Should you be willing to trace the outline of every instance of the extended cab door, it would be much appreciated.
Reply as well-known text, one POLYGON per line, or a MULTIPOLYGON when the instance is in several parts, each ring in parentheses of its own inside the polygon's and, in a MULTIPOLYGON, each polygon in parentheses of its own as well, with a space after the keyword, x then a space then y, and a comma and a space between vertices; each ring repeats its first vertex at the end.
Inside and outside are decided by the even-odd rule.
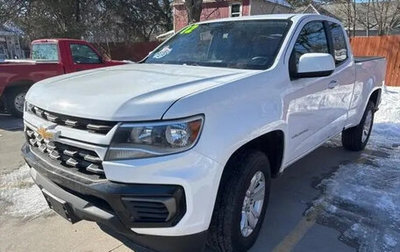
MULTIPOLYGON (((321 20, 315 20, 306 23, 301 29, 290 55, 289 70, 292 73, 297 70, 297 66, 300 56, 306 53, 329 53, 336 56, 336 69, 331 75, 323 77, 291 78, 292 92, 289 96, 288 119, 289 144, 288 149, 290 159, 294 160, 304 155, 318 146, 329 138, 341 132, 345 123, 355 80, 353 63, 344 56, 349 54, 337 38, 333 41, 330 29, 336 29, 334 25, 330 26, 329 23, 321 20)), ((335 30, 335 36, 340 36, 339 32, 335 30)))
POLYGON ((335 60, 336 68, 332 76, 335 83, 330 87, 330 97, 335 97, 330 104, 332 108, 333 118, 337 118, 337 125, 340 131, 343 129, 349 116, 348 114, 353 93, 356 77, 356 66, 352 56, 351 50, 349 48, 349 41, 347 40, 347 36, 343 28, 339 23, 331 22, 325 22, 330 36, 330 50, 335 60))
POLYGON ((73 72, 103 67, 105 66, 101 57, 94 48, 90 47, 87 43, 83 43, 78 42, 73 42, 69 43, 67 50, 71 53, 69 53, 71 60, 72 64, 69 68, 69 72, 73 72))

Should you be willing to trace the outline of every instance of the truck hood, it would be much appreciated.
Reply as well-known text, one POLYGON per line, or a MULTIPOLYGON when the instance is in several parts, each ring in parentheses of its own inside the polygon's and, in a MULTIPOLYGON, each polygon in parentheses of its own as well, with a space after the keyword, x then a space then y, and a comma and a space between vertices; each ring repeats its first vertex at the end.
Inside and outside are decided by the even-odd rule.
POLYGON ((254 74, 259 71, 179 65, 135 64, 129 64, 120 66, 104 68, 50 78, 33 85, 25 98, 28 102, 48 111, 72 116, 102 120, 123 121, 154 120, 161 119, 163 115, 173 103, 182 97, 254 74))

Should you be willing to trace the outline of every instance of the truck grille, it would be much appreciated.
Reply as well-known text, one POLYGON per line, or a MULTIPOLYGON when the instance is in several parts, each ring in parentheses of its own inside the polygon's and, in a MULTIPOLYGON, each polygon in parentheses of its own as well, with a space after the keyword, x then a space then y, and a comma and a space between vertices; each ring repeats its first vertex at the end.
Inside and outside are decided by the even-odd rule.
POLYGON ((38 116, 45 120, 64 126, 84 130, 95 133, 102 134, 106 134, 118 123, 114 122, 95 120, 68 116, 51 112, 46 111, 30 104, 27 108, 29 112, 38 116))
POLYGON ((57 142, 44 139, 38 133, 28 127, 25 132, 26 138, 28 143, 32 148, 35 153, 39 154, 42 159, 53 161, 57 162, 60 165, 74 172, 82 173, 88 175, 94 175, 94 178, 99 179, 104 179, 105 177, 104 171, 102 165, 102 161, 100 157, 93 151, 86 150, 57 142))

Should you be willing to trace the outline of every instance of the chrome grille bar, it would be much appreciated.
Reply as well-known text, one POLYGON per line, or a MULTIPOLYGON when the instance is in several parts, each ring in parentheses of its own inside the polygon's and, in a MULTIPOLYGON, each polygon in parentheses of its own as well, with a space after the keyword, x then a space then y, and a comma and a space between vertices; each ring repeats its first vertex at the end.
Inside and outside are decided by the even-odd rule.
POLYGON ((33 105, 29 107, 28 111, 38 116, 43 119, 60 125, 74 128, 84 130, 95 133, 104 135, 108 133, 117 123, 117 122, 108 121, 104 121, 92 119, 87 119, 64 115, 46 111, 33 105))

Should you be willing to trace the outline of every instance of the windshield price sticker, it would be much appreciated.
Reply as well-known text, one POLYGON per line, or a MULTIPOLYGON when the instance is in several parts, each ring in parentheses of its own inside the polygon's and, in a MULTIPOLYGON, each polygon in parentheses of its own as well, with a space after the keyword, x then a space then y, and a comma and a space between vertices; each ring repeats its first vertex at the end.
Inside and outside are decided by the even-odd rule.
POLYGON ((154 54, 156 55, 153 56, 153 58, 159 59, 164 57, 169 54, 172 50, 173 49, 168 47, 168 46, 166 47, 165 47, 158 52, 154 54))
POLYGON ((180 34, 190 34, 192 32, 197 28, 198 28, 199 25, 197 24, 192 24, 194 25, 190 25, 180 32, 180 34))

